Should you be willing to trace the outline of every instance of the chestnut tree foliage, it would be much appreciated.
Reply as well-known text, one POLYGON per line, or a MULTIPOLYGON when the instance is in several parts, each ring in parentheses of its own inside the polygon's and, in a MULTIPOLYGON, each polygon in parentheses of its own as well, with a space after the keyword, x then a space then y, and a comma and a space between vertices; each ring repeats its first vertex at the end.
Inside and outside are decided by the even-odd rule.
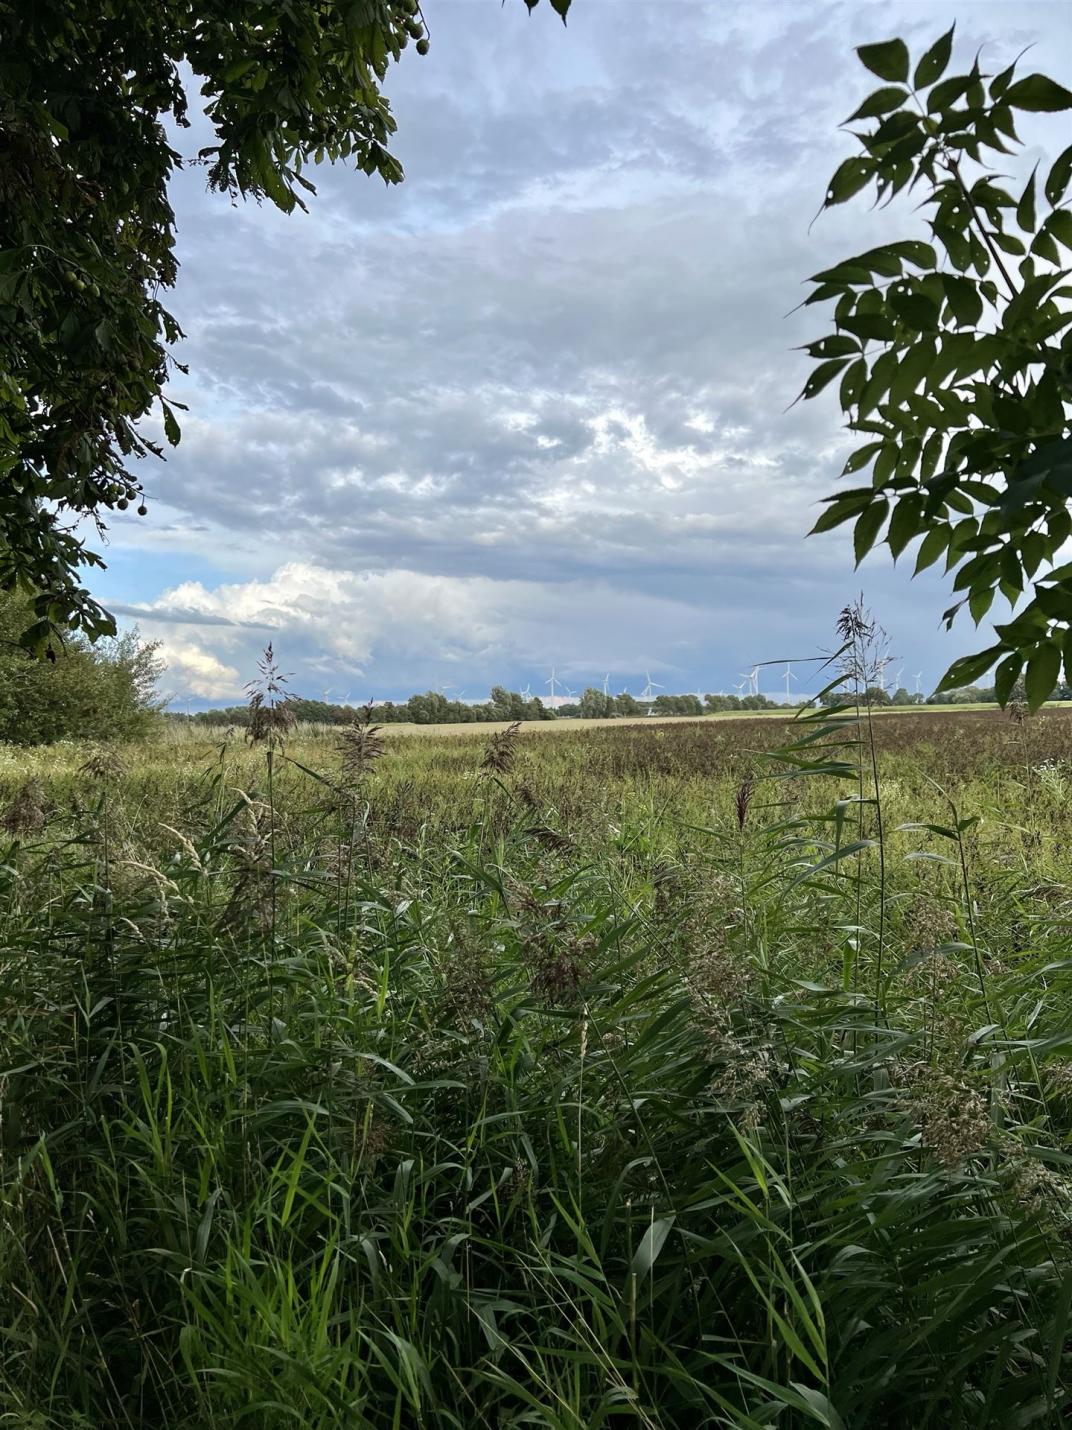
POLYGON ((1016 607, 1011 619, 995 624, 996 643, 953 664, 938 690, 970 684, 996 663, 996 695, 1003 705, 1021 677, 1032 708, 1041 704, 1064 674, 1072 681, 1072 564, 1061 560, 1061 550, 1072 536, 1072 408, 1072 213, 1064 204, 1072 176, 1072 146, 1013 192, 996 168, 1018 142, 1017 113, 1072 110, 1072 92, 1042 73, 1019 74, 1016 63, 994 75, 982 73, 977 59, 969 70, 947 75, 955 41, 952 28, 914 63, 900 38, 859 48, 859 60, 881 82, 846 122, 860 145, 831 178, 823 207, 841 204, 866 191, 881 204, 908 193, 926 214, 932 240, 891 241, 815 275, 807 305, 833 304, 833 331, 805 347, 816 363, 800 396, 811 399, 835 382, 848 429, 863 439, 843 469, 864 482, 830 496, 815 532, 852 522, 858 563, 881 539, 897 559, 916 538, 915 572, 943 560, 957 597, 943 617, 948 627, 964 606, 978 626, 999 592, 1016 607))
MULTIPOLYGON (((25 643, 43 649, 57 629, 80 629, 92 638, 115 631, 112 619, 81 586, 80 567, 103 564, 74 529, 80 518, 101 519, 131 505, 143 510, 142 487, 129 462, 179 441, 179 419, 163 392, 179 327, 160 297, 176 280, 174 215, 167 196, 170 177, 184 161, 204 165, 209 185, 226 196, 266 199, 288 213, 315 191, 308 172, 319 161, 346 161, 392 185, 404 177, 389 146, 395 126, 381 84, 407 44, 423 55, 430 45, 418 0, 14 0, 0 0, 0 589, 31 593, 33 606, 25 643), (185 161, 170 143, 164 122, 181 131, 193 103, 204 109, 215 131, 214 143, 185 161), (192 75, 200 98, 187 94, 192 75)), ((569 0, 550 0, 564 20, 569 0)))

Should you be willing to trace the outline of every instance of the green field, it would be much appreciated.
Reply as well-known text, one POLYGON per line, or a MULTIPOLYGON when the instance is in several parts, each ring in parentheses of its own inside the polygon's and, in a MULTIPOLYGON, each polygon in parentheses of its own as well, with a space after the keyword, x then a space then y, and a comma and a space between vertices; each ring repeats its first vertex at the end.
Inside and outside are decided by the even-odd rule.
POLYGON ((1023 721, 957 707, 879 718, 654 720, 409 733, 296 731, 281 749, 186 734, 123 747, 0 748, 0 1337, 0 1425, 16 1427, 537 1427, 1056 1426, 1069 1422, 1072 1280, 1072 713, 1048 710, 1023 721))

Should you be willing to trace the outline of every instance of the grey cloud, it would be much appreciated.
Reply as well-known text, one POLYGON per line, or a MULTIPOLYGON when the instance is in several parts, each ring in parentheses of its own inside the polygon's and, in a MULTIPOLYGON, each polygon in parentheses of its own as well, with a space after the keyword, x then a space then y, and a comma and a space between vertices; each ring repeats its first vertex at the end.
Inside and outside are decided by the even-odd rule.
MULTIPOLYGON (((845 448, 831 402, 803 405, 786 414, 808 366, 792 347, 822 330, 817 314, 794 312, 806 275, 887 233, 892 219, 847 206, 808 230, 829 172, 851 143, 835 127, 867 85, 849 46, 900 29, 929 38, 953 18, 951 5, 748 5, 614 4, 577 0, 568 31, 493 6, 437 5, 429 63, 410 57, 391 83, 408 183, 389 193, 345 170, 317 175, 321 193, 307 217, 226 206, 193 170, 178 187, 182 280, 172 306, 191 336, 182 353, 193 373, 175 392, 190 404, 183 443, 150 485, 165 505, 210 527, 214 552, 241 545, 265 575, 289 559, 340 572, 395 572, 543 586, 542 620, 565 625, 579 589, 615 592, 622 613, 646 598, 686 643, 714 650, 710 628, 728 620, 757 632, 824 620, 854 578, 843 539, 801 543, 819 498, 833 488, 845 448)), ((992 39, 1013 52, 1029 33, 1056 33, 1049 6, 976 6, 963 27, 969 44, 992 39)), ((923 587, 874 565, 867 578, 918 625, 923 587)), ((512 659, 509 637, 471 648, 443 634, 442 659, 512 659)), ((614 603, 601 597, 587 639, 605 646, 614 603)), ((322 633, 297 621, 312 658, 323 660, 322 633)), ((433 667, 439 658, 423 634, 409 655, 433 667)), ((906 233, 922 221, 905 206, 895 220, 906 233)), ((297 597, 271 620, 296 621, 297 597)))
POLYGON ((257 621, 237 621, 215 613, 201 611, 179 605, 139 605, 111 602, 109 608, 114 614, 142 621, 189 626, 205 626, 241 629, 272 630, 275 626, 257 621))

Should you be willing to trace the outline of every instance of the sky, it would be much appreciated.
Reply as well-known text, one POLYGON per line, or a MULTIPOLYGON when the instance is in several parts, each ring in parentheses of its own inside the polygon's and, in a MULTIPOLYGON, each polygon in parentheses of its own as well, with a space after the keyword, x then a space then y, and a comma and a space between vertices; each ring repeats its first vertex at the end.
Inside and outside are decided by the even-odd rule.
MULTIPOLYGON (((893 669, 931 689, 952 658, 988 643, 964 618, 949 635, 940 624, 949 588, 939 575, 911 579, 911 551, 895 567, 883 549, 855 570, 845 533, 804 539, 854 443, 842 432, 834 395, 791 407, 811 365, 796 346, 827 331, 816 311, 798 312, 807 276, 862 248, 923 232, 911 201, 876 215, 861 201, 815 217, 830 173, 855 148, 839 125, 878 82, 858 65, 852 46, 902 34, 915 57, 957 19, 953 72, 968 68, 977 48, 991 73, 1034 44, 1025 65, 1072 84, 1072 25, 1061 0, 987 3, 575 0, 565 29, 545 1, 530 17, 519 0, 427 0, 431 54, 407 50, 387 81, 406 181, 392 188, 345 167, 318 169, 308 215, 207 193, 203 169, 190 165, 173 182, 181 276, 168 304, 186 333, 172 396, 185 404, 182 442, 165 463, 139 466, 151 512, 114 521, 94 594, 161 648, 176 709, 237 701, 268 640, 298 695, 356 702, 434 688, 474 701, 495 683, 544 693, 552 665, 571 688, 641 689, 647 677, 672 690, 730 691, 756 661, 801 661, 831 647, 838 610, 860 593, 889 634, 893 669)), ((1051 116, 1024 116, 1014 179, 1068 142, 1051 116)), ((209 140, 203 121, 175 141, 187 155, 209 140)), ((785 687, 772 668, 760 686, 773 695, 785 687)), ((814 684, 802 662, 793 694, 814 684)))

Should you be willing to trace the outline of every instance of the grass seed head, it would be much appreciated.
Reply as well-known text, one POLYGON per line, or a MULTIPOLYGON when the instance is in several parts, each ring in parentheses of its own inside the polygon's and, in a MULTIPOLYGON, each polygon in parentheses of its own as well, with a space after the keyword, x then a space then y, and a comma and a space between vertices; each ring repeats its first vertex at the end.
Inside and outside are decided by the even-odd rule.
POLYGON ((352 788, 360 784, 385 752, 386 746, 382 726, 372 725, 372 703, 364 707, 353 723, 343 729, 337 739, 336 748, 341 758, 343 783, 352 788))
POLYGON ((509 774, 515 763, 517 752, 517 744, 520 733, 520 721, 515 721, 506 730, 495 732, 490 738, 486 746, 480 767, 485 773, 503 775, 509 774))
POLYGON ((0 820, 3 829, 13 835, 39 834, 44 830, 48 818, 44 790, 40 779, 32 777, 23 782, 16 791, 0 820))

